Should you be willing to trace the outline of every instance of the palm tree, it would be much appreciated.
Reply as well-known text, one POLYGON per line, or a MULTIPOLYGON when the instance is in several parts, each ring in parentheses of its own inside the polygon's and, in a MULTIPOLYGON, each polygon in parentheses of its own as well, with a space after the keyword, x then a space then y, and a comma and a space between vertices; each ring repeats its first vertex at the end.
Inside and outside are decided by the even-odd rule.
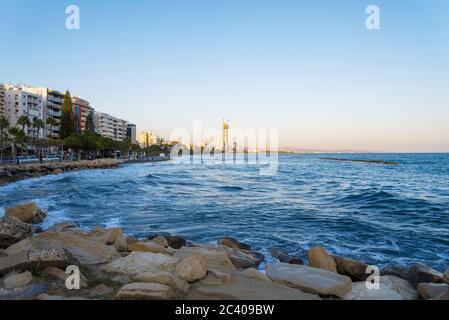
POLYGON ((22 126, 22 131, 25 132, 25 126, 30 126, 31 124, 29 117, 27 115, 23 115, 19 117, 17 121, 17 124, 22 126))
POLYGON ((12 137, 12 146, 13 162, 16 163, 17 155, 17 144, 24 145, 22 144, 26 142, 26 135, 24 131, 16 127, 14 127, 9 129, 9 133, 12 137))
POLYGON ((1 116, 0 119, 0 161, 4 160, 3 159, 4 139, 5 141, 6 135, 6 134, 5 130, 9 128, 9 121, 3 116, 1 116))
POLYGON ((36 118, 38 119, 34 119, 33 124, 33 128, 37 129, 37 133, 36 138, 34 142, 35 147, 35 151, 36 157, 38 153, 37 151, 38 143, 37 143, 39 139, 40 129, 45 127, 43 120, 36 118))
POLYGON ((39 138, 40 130, 41 128, 42 130, 45 126, 43 120, 39 119, 35 119, 33 123, 33 128, 36 128, 37 130, 37 138, 39 138))
POLYGON ((57 123, 55 119, 53 118, 47 118, 46 123, 50 128, 50 138, 53 138, 53 128, 57 123))
MULTIPOLYGON (((24 132, 25 136, 27 136, 26 132, 25 131, 25 127, 30 127, 31 125, 31 123, 29 118, 27 115, 23 115, 19 117, 17 121, 17 124, 22 126, 22 131, 24 132)), ((26 142, 25 140, 26 145, 25 148, 26 154, 28 157, 28 151, 27 140, 26 142)), ((26 141, 26 137, 25 138, 26 141)))

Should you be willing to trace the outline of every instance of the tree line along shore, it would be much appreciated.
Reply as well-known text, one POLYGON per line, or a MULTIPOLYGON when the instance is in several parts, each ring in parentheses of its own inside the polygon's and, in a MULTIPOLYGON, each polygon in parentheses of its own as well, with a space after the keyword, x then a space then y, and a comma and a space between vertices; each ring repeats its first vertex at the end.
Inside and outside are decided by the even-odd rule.
POLYGON ((308 250, 307 266, 301 257, 291 256, 280 248, 272 248, 270 254, 277 262, 267 264, 264 271, 258 269, 265 259, 264 255, 253 250, 250 246, 230 237, 219 239, 216 245, 195 243, 179 236, 153 233, 144 238, 138 239, 124 234, 121 228, 97 228, 87 231, 74 222, 57 223, 46 230, 41 230, 40 225, 48 215, 45 211, 31 203, 5 209, 5 216, 0 219, 0 299, 74 300, 97 299, 140 300, 144 299, 173 300, 209 299, 216 300, 315 300, 326 299, 349 300, 405 300, 428 299, 449 300, 449 270, 443 274, 423 264, 416 264, 408 267, 394 266, 382 269, 379 276, 379 289, 370 289, 367 285, 370 275, 367 271, 368 265, 364 262, 333 255, 320 246, 308 250), (65 271, 79 269, 79 287, 74 288, 67 285, 69 274, 65 271))

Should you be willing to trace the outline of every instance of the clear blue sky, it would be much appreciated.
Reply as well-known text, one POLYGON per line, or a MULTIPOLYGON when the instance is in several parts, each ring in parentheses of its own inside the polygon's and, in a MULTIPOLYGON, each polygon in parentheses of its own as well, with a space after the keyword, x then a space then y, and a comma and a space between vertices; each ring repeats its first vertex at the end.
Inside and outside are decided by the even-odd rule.
POLYGON ((193 120, 202 120, 205 127, 219 126, 222 118, 230 119, 232 127, 247 128, 275 128, 280 130, 281 145, 309 148, 347 149, 389 151, 449 151, 449 0, 411 0, 380 1, 348 0, 311 1, 219 0, 134 0, 126 1, 102 0, 40 0, 1 0, 0 27, 2 31, 0 43, 0 82, 22 83, 64 90, 68 88, 75 95, 88 99, 95 108, 136 123, 139 130, 151 130, 167 137, 173 128, 191 128, 193 120), (65 30, 65 7, 75 3, 81 8, 81 31, 65 30), (365 28, 365 7, 370 4, 379 5, 381 12, 381 30, 371 32, 365 28))

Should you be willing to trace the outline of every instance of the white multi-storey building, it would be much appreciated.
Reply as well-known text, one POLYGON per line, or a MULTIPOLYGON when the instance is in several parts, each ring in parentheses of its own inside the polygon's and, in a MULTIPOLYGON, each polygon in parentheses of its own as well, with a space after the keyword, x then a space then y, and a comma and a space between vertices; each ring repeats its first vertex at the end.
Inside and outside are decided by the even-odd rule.
POLYGON ((116 141, 122 141, 126 138, 127 130, 127 126, 128 122, 124 120, 117 118, 105 113, 99 112, 95 112, 94 120, 95 126, 95 131, 99 134, 105 137, 112 139, 116 141))
POLYGON ((0 84, 0 117, 5 116, 5 106, 6 100, 5 102, 6 94, 6 90, 3 84, 0 84))
POLYGON ((41 129, 34 128, 32 124, 38 119, 42 120, 45 124, 45 111, 46 107, 45 98, 40 94, 31 92, 28 87, 25 87, 13 85, 5 85, 5 102, 4 113, 9 122, 11 127, 22 127, 18 123, 19 118, 22 116, 28 116, 31 126, 25 125, 24 129, 27 136, 38 138, 45 138, 46 134, 45 130, 41 128, 41 129), (39 136, 36 134, 39 130, 39 136))

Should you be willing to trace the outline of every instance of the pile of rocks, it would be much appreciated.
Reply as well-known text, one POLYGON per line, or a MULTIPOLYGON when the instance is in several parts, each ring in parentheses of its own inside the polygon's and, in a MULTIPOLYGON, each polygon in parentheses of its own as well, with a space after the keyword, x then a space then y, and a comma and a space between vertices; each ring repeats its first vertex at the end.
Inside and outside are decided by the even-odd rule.
POLYGON ((331 255, 321 246, 308 250, 308 266, 304 265, 300 258, 291 256, 276 247, 271 251, 273 256, 281 262, 267 264, 265 272, 257 270, 265 257, 247 245, 232 238, 221 238, 216 245, 204 245, 192 243, 183 238, 165 235, 154 235, 143 240, 125 236, 120 228, 103 229, 99 227, 86 233, 73 223, 60 223, 43 232, 36 233, 33 224, 40 223, 45 219, 46 213, 33 204, 7 208, 5 216, 0 221, 0 267, 0 299, 38 299, 42 300, 81 299, 229 299, 240 300, 247 299, 264 300, 271 299, 306 300, 333 299, 356 300, 381 299, 449 299, 449 272, 442 274, 424 265, 416 265, 406 270, 398 268, 385 269, 380 276, 380 289, 371 291, 366 285, 368 265, 362 262, 331 255), (78 266, 80 273, 80 289, 73 290, 66 286, 68 266, 78 266))
POLYGON ((40 163, 16 165, 3 167, 0 167, 0 183, 10 182, 30 178, 38 177, 53 174, 58 174, 71 171, 76 171, 88 169, 99 169, 118 168, 123 161, 114 159, 97 159, 99 160, 64 162, 40 163))

